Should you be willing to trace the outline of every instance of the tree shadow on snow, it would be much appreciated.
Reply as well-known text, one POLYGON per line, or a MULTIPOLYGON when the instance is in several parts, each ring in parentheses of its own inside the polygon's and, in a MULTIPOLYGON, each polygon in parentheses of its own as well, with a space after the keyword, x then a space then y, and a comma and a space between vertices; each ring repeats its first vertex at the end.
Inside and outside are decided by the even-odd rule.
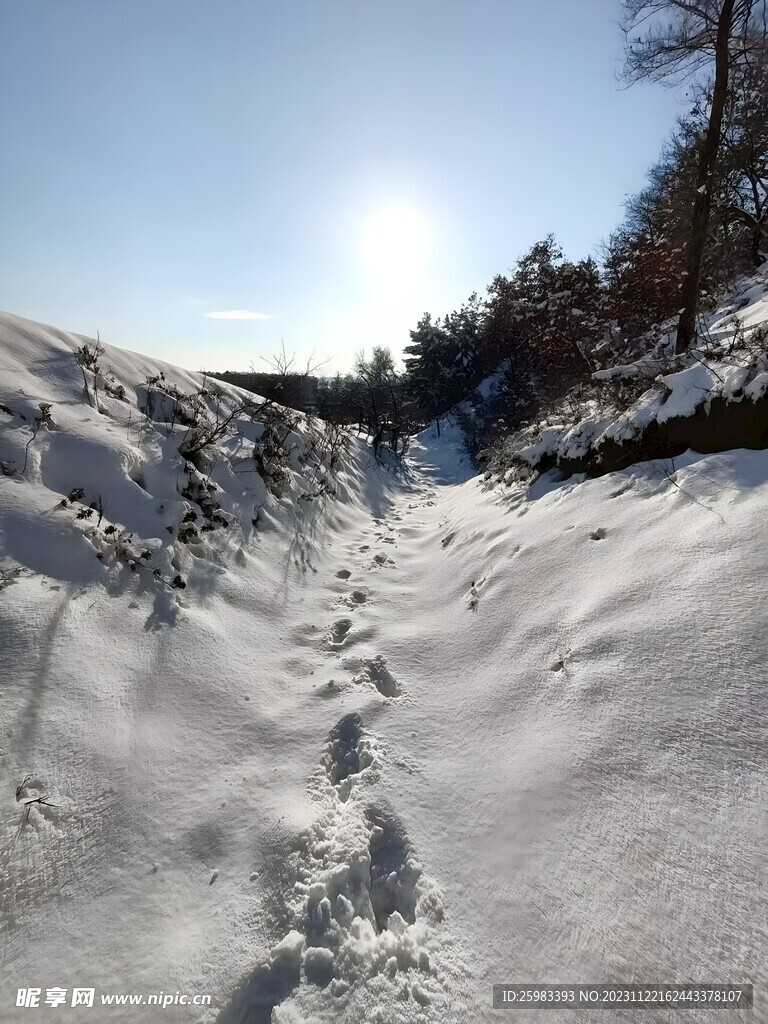
POLYGON ((30 671, 23 673, 29 677, 26 706, 23 713, 22 720, 21 748, 31 747, 37 737, 39 714, 44 702, 46 688, 52 677, 52 667, 55 663, 56 638, 70 602, 76 595, 77 588, 73 585, 69 585, 65 594, 58 603, 48 624, 38 638, 36 645, 39 655, 35 665, 30 671))

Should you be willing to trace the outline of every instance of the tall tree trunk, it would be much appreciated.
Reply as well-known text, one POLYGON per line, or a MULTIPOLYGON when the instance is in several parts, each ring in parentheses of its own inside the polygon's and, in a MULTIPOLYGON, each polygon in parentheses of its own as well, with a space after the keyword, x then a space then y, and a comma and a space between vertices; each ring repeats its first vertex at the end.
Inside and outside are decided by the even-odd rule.
POLYGON ((760 222, 756 221, 750 237, 750 254, 754 268, 763 265, 764 259, 761 253, 762 231, 762 227, 760 222))
POLYGON ((735 0, 723 0, 718 23, 715 62, 715 79, 708 126, 700 151, 697 169, 696 191, 691 221, 690 237, 687 254, 687 266, 681 289, 682 307, 679 318, 675 350, 678 354, 691 347, 696 335, 696 319, 702 263, 709 225, 712 180, 718 156, 724 110, 728 92, 730 55, 729 46, 733 23, 735 0))

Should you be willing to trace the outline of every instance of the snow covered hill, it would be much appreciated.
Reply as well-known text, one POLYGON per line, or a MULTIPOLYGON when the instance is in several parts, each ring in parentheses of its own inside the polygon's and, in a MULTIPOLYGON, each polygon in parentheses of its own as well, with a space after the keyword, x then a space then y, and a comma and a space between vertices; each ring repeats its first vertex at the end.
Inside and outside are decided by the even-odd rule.
MULTIPOLYGON (((231 1024, 481 1022, 508 1017, 490 1008, 493 982, 738 981, 756 985, 755 1010, 730 1012, 729 1020, 768 1021, 766 891, 766 515, 768 453, 744 450, 644 464, 590 481, 542 479, 528 491, 490 489, 474 476, 455 429, 417 438, 406 479, 385 473, 354 438, 343 456, 315 423, 296 420, 224 385, 216 395, 200 376, 106 346, 92 371, 81 338, 5 315, 0 326, 0 548, 0 672, 3 682, 1 902, 4 974, 0 1020, 167 1021, 231 1024), (16 990, 66 988, 64 1007, 16 1008, 16 990), (161 1014, 146 999, 159 993, 210 997, 210 1005, 171 1003, 161 1014), (228 427, 198 452, 190 441, 232 413, 228 427), (94 988, 96 1009, 69 1005, 73 987, 94 988), (142 1005, 105 1005, 104 995, 143 995, 142 1005)), ((668 1011, 625 1011, 622 1020, 671 1021, 668 1011)), ((606 1021, 611 1014, 581 1012, 577 1019, 606 1021)), ((708 1010, 689 1010, 685 1020, 709 1020, 708 1010)), ((570 1021, 573 1013, 552 1010, 546 1019, 570 1021)))

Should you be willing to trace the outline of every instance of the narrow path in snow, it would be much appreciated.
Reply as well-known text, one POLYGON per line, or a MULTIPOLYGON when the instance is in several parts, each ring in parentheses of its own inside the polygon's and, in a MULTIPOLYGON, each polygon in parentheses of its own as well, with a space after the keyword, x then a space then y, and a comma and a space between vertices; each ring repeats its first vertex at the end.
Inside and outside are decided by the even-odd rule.
POLYGON ((342 563, 326 583, 323 605, 339 615, 319 628, 317 608, 295 633, 316 649, 318 671, 331 659, 334 674, 327 682, 315 683, 324 699, 339 698, 356 709, 344 713, 331 731, 310 786, 322 806, 322 813, 300 843, 295 888, 298 897, 289 909, 292 925, 219 1018, 219 1024, 265 1024, 283 1017, 279 1007, 322 1013, 322 1019, 361 1021, 374 1000, 389 1008, 387 1020, 452 1019, 448 992, 452 981, 440 961, 444 927, 441 892, 423 870, 396 809, 375 792, 391 752, 380 710, 413 700, 406 684, 388 668, 385 632, 368 616, 379 600, 381 575, 399 573, 398 542, 406 516, 435 503, 436 493, 418 471, 400 499, 342 546, 342 563))

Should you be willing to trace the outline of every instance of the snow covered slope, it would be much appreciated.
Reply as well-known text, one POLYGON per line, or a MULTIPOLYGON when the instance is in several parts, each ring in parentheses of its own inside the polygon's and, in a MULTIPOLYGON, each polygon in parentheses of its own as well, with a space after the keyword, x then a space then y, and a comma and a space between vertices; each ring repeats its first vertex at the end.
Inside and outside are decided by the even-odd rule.
MULTIPOLYGON (((417 438, 407 479, 385 475, 354 440, 343 463, 320 471, 310 423, 295 424, 286 479, 267 488, 250 455, 262 432, 244 415, 235 433, 216 440, 205 480, 215 482, 220 514, 231 522, 188 544, 177 539, 191 510, 198 526, 210 521, 187 487, 179 446, 189 428, 139 416, 140 382, 160 371, 186 395, 201 387, 201 377, 109 348, 103 357, 130 401, 98 393, 101 413, 86 401, 74 352, 83 340, 5 317, 0 347, 0 459, 18 471, 0 480, 2 566, 28 569, 0 592, 0 654, 6 734, 2 751, 3 1021, 44 1019, 55 1011, 14 1008, 17 987, 95 987, 97 1005, 106 993, 210 994, 211 1006, 169 1005, 162 1020, 227 1024, 477 1022, 508 1018, 490 1008, 493 982, 729 980, 756 984, 755 1009, 728 1018, 767 1022, 766 829, 766 545, 767 453, 738 451, 641 466, 586 482, 540 480, 530 492, 485 490, 460 452, 456 431, 417 438), (100 495, 104 522, 135 535, 128 553, 87 536, 99 513, 76 519, 100 495), (39 403, 52 403, 50 418, 30 442, 26 473, 18 475, 39 403), (339 496, 300 500, 320 479, 339 496), (62 509, 61 500, 79 487, 86 492, 62 509)), ((152 1005, 56 1008, 59 1020, 155 1021, 152 1005)), ((621 1019, 666 1022, 667 1011, 628 1012, 621 1019)), ((218 404, 230 407, 239 395, 227 388, 218 404)), ((709 1019, 707 1011, 690 1010, 685 1020, 709 1019)), ((576 1019, 553 1010, 548 1021, 576 1019)))
POLYGON ((741 280, 719 308, 700 317, 698 347, 679 354, 674 354, 675 328, 660 337, 652 349, 630 364, 609 366, 592 374, 594 382, 619 384, 631 381, 637 389, 637 399, 628 404, 611 397, 611 389, 581 404, 578 399, 555 415, 555 422, 537 424, 507 438, 505 460, 542 468, 556 461, 571 474, 580 461, 595 471, 637 462, 645 441, 647 458, 651 447, 669 452, 684 448, 697 436, 700 450, 710 452, 730 448, 732 439, 740 438, 745 447, 759 448, 768 443, 766 424, 766 395, 768 391, 768 266, 741 280), (661 436, 654 445, 647 442, 654 431, 661 436), (682 447, 674 433, 686 436, 682 447))

